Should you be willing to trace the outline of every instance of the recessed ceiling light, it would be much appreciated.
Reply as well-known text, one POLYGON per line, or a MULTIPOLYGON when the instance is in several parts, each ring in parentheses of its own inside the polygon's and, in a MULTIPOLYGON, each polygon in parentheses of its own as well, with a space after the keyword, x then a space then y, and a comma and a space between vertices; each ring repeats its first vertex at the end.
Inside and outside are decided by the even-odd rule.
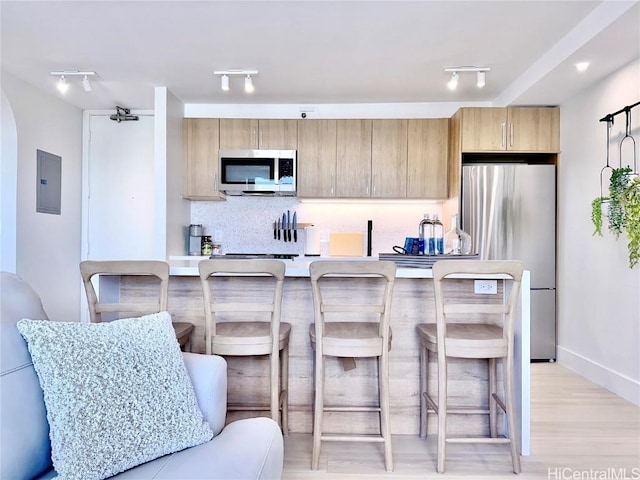
POLYGON ((584 72, 588 69, 589 65, 589 62, 580 62, 575 64, 576 70, 579 72, 584 72))

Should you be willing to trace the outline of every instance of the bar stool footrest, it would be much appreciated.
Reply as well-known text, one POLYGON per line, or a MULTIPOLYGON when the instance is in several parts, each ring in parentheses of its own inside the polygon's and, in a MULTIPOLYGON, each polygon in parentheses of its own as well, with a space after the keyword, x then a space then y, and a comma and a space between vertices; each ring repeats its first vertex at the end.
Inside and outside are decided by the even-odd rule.
POLYGON ((374 442, 381 443, 386 442, 384 438, 378 434, 365 435, 335 434, 329 434, 325 435, 321 435, 321 441, 340 441, 363 442, 374 442))

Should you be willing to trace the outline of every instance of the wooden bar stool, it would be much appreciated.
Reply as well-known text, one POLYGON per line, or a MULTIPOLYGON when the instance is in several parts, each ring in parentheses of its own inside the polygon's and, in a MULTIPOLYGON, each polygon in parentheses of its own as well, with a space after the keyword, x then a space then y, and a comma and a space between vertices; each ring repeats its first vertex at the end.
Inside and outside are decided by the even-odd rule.
MULTIPOLYGON (((90 317, 90 322, 103 322, 103 313, 132 314, 139 316, 168 310, 169 266, 168 262, 151 260, 135 261, 131 260, 117 261, 92 261, 88 260, 80 262, 80 270, 87 298, 90 317), (159 281, 157 301, 150 303, 139 301, 124 302, 116 301, 112 302, 100 301, 91 280, 95 275, 130 276, 149 276, 156 277, 159 281)), ((179 345, 184 351, 191 351, 191 335, 194 329, 194 324, 186 322, 172 322, 179 345)))
POLYGON ((281 260, 263 259, 254 260, 242 259, 213 259, 199 261, 199 270, 203 292, 206 323, 206 353, 224 356, 239 356, 270 355, 270 400, 267 406, 241 404, 237 402, 230 402, 227 410, 244 411, 269 411, 272 419, 280 424, 284 435, 288 434, 288 377, 289 343, 291 323, 281 322, 281 310, 285 265, 281 260), (239 297, 243 291, 240 283, 255 280, 257 276, 271 277, 271 290, 263 295, 249 287, 244 290, 245 296, 239 297), (231 277, 236 281, 232 286, 223 284, 231 277), (240 320, 228 320, 240 316, 240 320))
POLYGON ((383 261, 315 261, 309 266, 312 289, 315 322, 310 325, 310 340, 315 352, 314 363, 315 391, 312 460, 312 469, 319 469, 321 441, 349 441, 384 442, 385 469, 393 472, 393 465, 389 415, 389 353, 391 340, 390 317, 391 303, 396 271, 396 263, 383 261), (338 405, 324 406, 325 365, 326 357, 378 357, 378 406, 352 406, 338 405), (380 435, 323 434, 323 412, 375 412, 379 414, 380 435), (373 288, 382 282, 382 288, 373 288))
POLYGON ((522 263, 514 261, 446 260, 436 262, 433 267, 433 281, 435 292, 436 324, 420 324, 416 327, 421 342, 420 365, 420 437, 427 437, 427 414, 433 412, 438 415, 437 471, 444 474, 446 443, 509 443, 511 452, 513 472, 519 474, 521 470, 515 414, 514 375, 514 316, 518 303, 523 267, 522 263), (487 359, 489 371, 489 389, 488 408, 470 409, 450 407, 447 402, 447 362, 450 357, 462 358, 487 359), (453 298, 445 287, 451 276, 470 278, 511 278, 509 290, 507 281, 503 281, 504 288, 497 301, 471 294, 462 298, 458 295, 453 298), (489 414, 490 437, 451 437, 447 435, 447 418, 448 414, 489 414), (428 365, 430 352, 437 353, 438 375, 438 394, 436 403, 428 391, 428 365), (506 413, 508 437, 498 437, 497 415, 497 405, 506 413), (499 396, 497 390, 497 359, 502 359, 504 390, 504 400, 499 396))

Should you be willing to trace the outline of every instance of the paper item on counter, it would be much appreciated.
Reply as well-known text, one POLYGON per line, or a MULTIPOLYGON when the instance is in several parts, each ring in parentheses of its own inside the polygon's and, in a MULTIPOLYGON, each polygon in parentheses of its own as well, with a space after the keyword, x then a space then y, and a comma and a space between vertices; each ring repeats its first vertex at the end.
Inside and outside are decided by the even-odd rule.
POLYGON ((330 233, 329 240, 329 256, 355 256, 353 257, 363 256, 363 243, 364 235, 361 233, 348 233, 338 232, 336 233, 330 233))
POLYGON ((304 230, 305 234, 305 238, 304 251, 305 255, 320 255, 320 230, 316 227, 305 227, 304 230))

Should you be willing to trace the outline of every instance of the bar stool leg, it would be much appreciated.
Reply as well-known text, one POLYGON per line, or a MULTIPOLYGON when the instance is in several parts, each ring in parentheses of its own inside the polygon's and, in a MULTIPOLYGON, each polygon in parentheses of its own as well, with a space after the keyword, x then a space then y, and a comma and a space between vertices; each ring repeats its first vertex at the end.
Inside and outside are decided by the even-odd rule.
POLYGON ((419 434, 420 438, 426 438, 428 425, 428 406, 425 395, 427 394, 428 382, 428 369, 429 353, 427 349, 420 345, 420 388, 419 392, 420 398, 420 432, 419 434))
POLYGON ((489 417, 490 435, 493 439, 497 437, 497 403, 493 394, 497 394, 497 362, 495 358, 488 358, 488 371, 489 383, 488 387, 489 391, 488 395, 489 405, 489 417))
POLYGON ((279 355, 276 350, 276 353, 270 355, 270 408, 271 418, 281 426, 279 415, 280 411, 279 407, 280 389, 279 368, 280 370, 279 359, 279 355))
POLYGON ((521 464, 519 452, 519 446, 518 433, 515 420, 515 400, 513 380, 513 362, 511 356, 507 356, 503 361, 503 370, 505 394, 508 435, 510 440, 510 447, 512 459, 513 472, 517 474, 521 472, 521 464))
POLYGON ((447 362, 444 353, 439 350, 438 353, 438 429, 437 452, 437 473, 444 473, 445 469, 446 440, 447 422, 447 362))
POLYGON ((282 429, 284 436, 289 434, 288 402, 289 382, 289 347, 287 343, 282 350, 280 361, 281 361, 281 374, 280 378, 281 386, 281 399, 280 399, 282 411, 282 429))
MULTIPOLYGON (((321 443, 323 411, 324 379, 324 357, 316 354, 315 379, 315 390, 314 413, 313 441, 312 454, 312 470, 319 470, 320 449, 321 443)), ((316 349, 320 347, 317 345, 316 349)))
POLYGON ((389 472, 393 471, 392 447, 390 431, 389 396, 389 373, 388 356, 384 354, 379 357, 378 380, 379 385, 380 405, 381 433, 384 440, 385 462, 385 469, 389 472))

